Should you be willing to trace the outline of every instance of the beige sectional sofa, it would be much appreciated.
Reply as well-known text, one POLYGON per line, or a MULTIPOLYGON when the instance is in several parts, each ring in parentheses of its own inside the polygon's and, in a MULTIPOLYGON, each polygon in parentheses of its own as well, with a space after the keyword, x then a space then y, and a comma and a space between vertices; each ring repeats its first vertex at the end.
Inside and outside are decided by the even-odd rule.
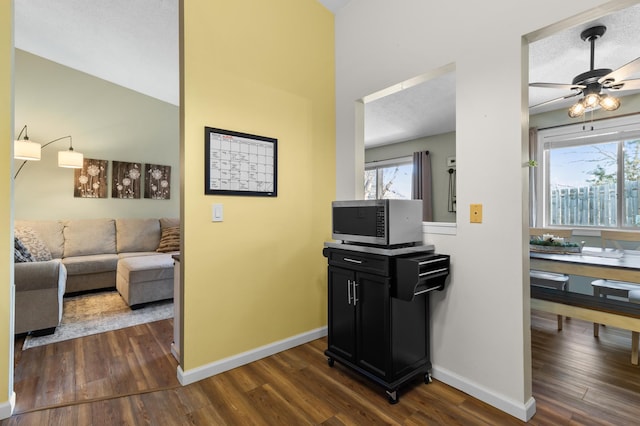
POLYGON ((16 305, 15 333, 46 329, 51 332, 58 325, 62 314, 62 294, 67 294, 99 289, 116 287, 127 303, 134 308, 141 304, 173 297, 173 263, 170 256, 177 253, 178 247, 171 247, 163 243, 165 237, 172 235, 175 242, 179 220, 171 218, 154 219, 99 219, 15 221, 16 237, 26 232, 37 237, 50 252, 51 261, 15 263, 16 305), (149 258, 142 261, 136 260, 144 257, 149 258))

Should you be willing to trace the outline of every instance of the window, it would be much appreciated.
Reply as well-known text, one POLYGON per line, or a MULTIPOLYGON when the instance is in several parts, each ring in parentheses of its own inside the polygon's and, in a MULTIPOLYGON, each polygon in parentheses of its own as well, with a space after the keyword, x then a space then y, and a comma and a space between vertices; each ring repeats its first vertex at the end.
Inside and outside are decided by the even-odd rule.
POLYGON ((543 130, 538 133, 537 157, 542 160, 536 172, 537 200, 541 200, 536 207, 537 217, 543 217, 543 226, 559 226, 609 228, 640 228, 640 212, 638 202, 638 188, 640 180, 640 115, 561 127, 553 129, 543 130))
POLYGON ((368 163, 365 166, 364 181, 365 199, 412 199, 412 161, 411 157, 397 159, 368 163))

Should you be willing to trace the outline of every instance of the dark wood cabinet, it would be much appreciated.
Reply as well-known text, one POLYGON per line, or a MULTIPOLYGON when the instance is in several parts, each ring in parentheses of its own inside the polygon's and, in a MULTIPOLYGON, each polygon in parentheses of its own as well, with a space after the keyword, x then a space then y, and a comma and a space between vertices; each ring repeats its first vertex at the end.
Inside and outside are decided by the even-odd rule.
MULTIPOLYGON (((398 388, 405 383, 421 375, 426 383, 430 382, 429 318, 428 311, 429 299, 428 292, 410 296, 405 300, 398 298, 398 259, 413 260, 417 262, 426 255, 433 257, 432 253, 413 253, 396 256, 380 255, 337 249, 325 249, 324 254, 328 260, 328 349, 324 352, 331 367, 336 361, 362 374, 385 388, 390 403, 398 402, 398 388)), ((447 274, 442 274, 438 283, 433 285, 441 289, 447 274)), ((416 287, 420 278, 416 276, 415 283, 410 284, 416 287)), ((442 256, 445 262, 448 269, 448 256, 442 256)))

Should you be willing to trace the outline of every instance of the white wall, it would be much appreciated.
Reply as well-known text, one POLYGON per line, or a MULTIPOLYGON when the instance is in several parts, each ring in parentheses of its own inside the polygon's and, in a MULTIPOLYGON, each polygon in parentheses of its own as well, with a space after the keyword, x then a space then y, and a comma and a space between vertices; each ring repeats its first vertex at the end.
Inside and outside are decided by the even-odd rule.
MULTIPOLYGON (((451 255, 452 271, 448 289, 432 297, 432 356, 434 376, 521 419, 528 419, 536 409, 531 390, 530 327, 527 236, 528 218, 528 171, 525 165, 528 121, 527 98, 527 51, 523 36, 570 17, 572 26, 591 20, 614 8, 635 3, 628 1, 569 0, 561 2, 546 0, 526 3, 504 0, 485 2, 451 1, 434 3, 421 0, 353 0, 336 15, 337 198, 354 198, 361 173, 359 155, 363 148, 357 129, 355 101, 393 84, 451 63, 456 65, 456 138, 458 214, 456 235, 431 235, 427 238, 436 245, 437 251, 451 255), (472 202, 484 205, 483 224, 469 224, 469 206, 472 202)), ((569 27, 568 22, 537 32, 536 37, 569 27)))
MULTIPOLYGON (((20 50, 16 50, 15 79, 15 136, 26 123, 30 139, 43 144, 66 135, 72 135, 74 149, 84 154, 85 158, 109 160, 108 198, 86 199, 74 197, 74 170, 57 167, 57 152, 68 149, 69 139, 57 142, 43 149, 41 162, 28 161, 15 180, 14 206, 16 219, 58 219, 120 217, 179 217, 179 114, 178 107, 111 83, 20 50), (111 198, 112 161, 119 161, 166 165, 171 166, 171 199, 165 200, 111 198)), ((14 169, 19 168, 22 161, 14 161, 14 169)))

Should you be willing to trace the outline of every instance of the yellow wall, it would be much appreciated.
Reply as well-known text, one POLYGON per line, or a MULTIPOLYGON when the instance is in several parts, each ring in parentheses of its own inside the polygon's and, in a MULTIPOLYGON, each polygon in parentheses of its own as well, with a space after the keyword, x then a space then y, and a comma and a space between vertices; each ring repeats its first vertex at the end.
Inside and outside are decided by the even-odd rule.
MULTIPOLYGON (((13 1, 2 1, 0 5, 0 61, 0 143, 2 149, 0 153, 0 173, 3 177, 0 181, 0 199, 3 206, 0 210, 0 241, 4 242, 0 246, 0 343, 0 374, 0 405, 8 401, 13 391, 10 387, 12 383, 13 363, 11 350, 13 337, 11 325, 11 297, 13 284, 12 261, 13 248, 11 218, 11 202, 12 130, 13 126, 12 83, 11 78, 13 63, 13 29, 12 25, 13 13, 13 1)), ((7 414, 3 408, 0 418, 7 414)))
POLYGON ((182 0, 181 102, 183 126, 182 132, 183 238, 184 302, 184 361, 182 366, 185 371, 326 325, 326 261, 321 254, 323 242, 330 238, 330 202, 335 195, 334 16, 315 0, 246 0, 226 1, 182 0), (276 198, 236 196, 204 196, 204 129, 205 125, 278 139, 278 194, 276 198), (211 223, 212 203, 224 203, 224 223, 211 223))

